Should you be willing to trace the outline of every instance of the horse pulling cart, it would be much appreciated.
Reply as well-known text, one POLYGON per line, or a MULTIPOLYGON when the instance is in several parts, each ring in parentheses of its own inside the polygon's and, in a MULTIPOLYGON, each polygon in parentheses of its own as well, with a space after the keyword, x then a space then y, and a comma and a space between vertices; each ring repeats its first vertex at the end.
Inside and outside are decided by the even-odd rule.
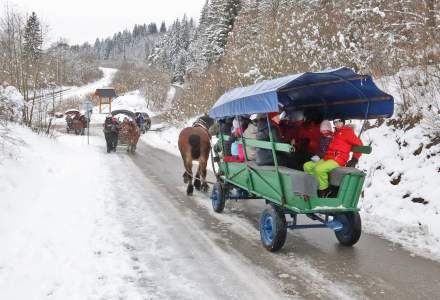
POLYGON ((85 129, 86 127, 87 129, 87 124, 88 122, 86 117, 80 113, 80 111, 76 109, 70 109, 63 113, 67 116, 65 117, 66 123, 66 132, 68 133, 73 132, 77 135, 82 134, 80 135, 84 135, 85 129))
POLYGON ((118 141, 117 145, 122 147, 126 147, 127 152, 133 153, 136 151, 136 147, 140 136, 140 131, 135 121, 135 113, 131 111, 122 109, 120 110, 116 110, 112 111, 112 116, 117 117, 118 119, 118 115, 123 116, 123 120, 119 122, 119 128, 118 141))
MULTIPOLYGON (((214 147, 215 156, 213 160, 218 162, 217 181, 214 185, 211 196, 213 209, 218 213, 222 212, 228 199, 265 199, 267 206, 260 216, 260 235, 263 246, 270 251, 276 251, 282 248, 285 242, 288 229, 327 228, 334 230, 337 239, 342 245, 351 246, 359 240, 361 233, 361 221, 358 204, 366 174, 362 171, 355 168, 339 167, 330 172, 329 179, 333 193, 324 198, 317 195, 318 184, 314 177, 301 171, 280 166, 277 160, 277 152, 293 152, 291 144, 275 142, 269 129, 269 141, 265 141, 240 137, 238 142, 243 145, 245 157, 244 162, 225 161, 225 145, 229 137, 223 133, 218 134, 218 142, 214 147), (246 151, 246 146, 270 150, 273 157, 274 165, 259 165, 254 161, 249 160, 246 151), (317 223, 299 224, 299 215, 304 215, 317 223)), ((262 82, 251 86, 234 89, 224 94, 215 104, 209 112, 210 117, 215 118, 221 126, 227 118, 242 116, 248 117, 252 114, 266 114, 265 121, 270 130, 268 112, 287 112, 298 111, 310 108, 317 110, 328 120, 338 118, 363 120, 390 117, 393 113, 393 97, 378 89, 370 76, 358 75, 347 67, 323 72, 299 74, 262 82)), ((368 146, 352 148, 352 152, 370 153, 372 149, 368 146)))

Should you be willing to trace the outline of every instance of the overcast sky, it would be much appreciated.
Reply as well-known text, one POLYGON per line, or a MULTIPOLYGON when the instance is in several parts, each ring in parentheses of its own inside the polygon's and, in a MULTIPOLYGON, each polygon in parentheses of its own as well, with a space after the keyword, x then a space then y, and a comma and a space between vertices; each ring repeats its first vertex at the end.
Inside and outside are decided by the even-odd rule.
MULTIPOLYGON (((135 24, 139 24, 155 22, 159 25, 162 20, 169 24, 177 18, 181 18, 185 13, 196 20, 198 20, 202 7, 206 0, 109 0, 107 1, 99 0, 8 0, 9 4, 13 5, 24 13, 29 13, 35 11, 37 15, 45 24, 49 25, 49 38, 53 42, 62 37, 67 38, 71 44, 80 43, 87 41, 93 43, 97 37, 104 38, 110 36, 119 31, 126 29, 132 29, 135 24)), ((5 1, 0 0, 4 5, 5 1)))

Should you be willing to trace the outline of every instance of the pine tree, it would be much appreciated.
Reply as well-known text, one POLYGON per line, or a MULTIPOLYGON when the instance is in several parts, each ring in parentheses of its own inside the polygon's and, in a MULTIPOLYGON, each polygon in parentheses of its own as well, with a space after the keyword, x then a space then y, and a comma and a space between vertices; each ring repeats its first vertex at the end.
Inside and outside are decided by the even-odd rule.
POLYGON ((32 12, 26 23, 24 35, 24 55, 26 59, 29 64, 34 64, 39 61, 42 55, 42 47, 43 41, 40 23, 35 12, 32 12))
POLYGON ((148 32, 151 34, 156 34, 158 31, 156 23, 150 23, 148 26, 148 32))
POLYGON ((162 21, 160 28, 160 33, 166 33, 167 31, 166 26, 164 21, 162 21))
POLYGON ((204 34, 208 43, 203 54, 206 60, 209 64, 215 62, 223 54, 227 42, 228 34, 232 31, 235 20, 241 8, 241 4, 240 0, 213 0, 208 3, 208 11, 206 19, 207 26, 204 34))

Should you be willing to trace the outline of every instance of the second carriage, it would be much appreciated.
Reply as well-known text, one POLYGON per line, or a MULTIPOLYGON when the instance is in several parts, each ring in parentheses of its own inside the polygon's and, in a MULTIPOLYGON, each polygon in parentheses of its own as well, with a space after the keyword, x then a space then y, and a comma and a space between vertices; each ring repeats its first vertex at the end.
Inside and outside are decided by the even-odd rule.
POLYGON ((79 110, 75 109, 70 109, 64 112, 66 123, 66 132, 68 133, 73 132, 77 135, 84 135, 85 131, 85 127, 86 129, 88 125, 88 121, 87 119, 79 110))
POLYGON ((137 125, 135 121, 135 113, 129 110, 120 109, 112 111, 112 116, 117 118, 119 122, 118 146, 122 147, 126 147, 127 152, 134 153, 136 150, 137 144, 140 137, 140 130, 137 125))

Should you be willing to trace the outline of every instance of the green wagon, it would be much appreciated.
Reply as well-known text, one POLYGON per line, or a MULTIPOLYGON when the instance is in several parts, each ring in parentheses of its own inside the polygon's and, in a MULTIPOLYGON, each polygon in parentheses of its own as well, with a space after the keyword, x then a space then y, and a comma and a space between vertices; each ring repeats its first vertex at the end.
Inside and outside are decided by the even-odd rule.
MULTIPOLYGON (((327 198, 320 198, 317 194, 318 183, 314 177, 301 171, 278 165, 277 152, 293 152, 292 145, 274 142, 272 134, 269 134, 269 141, 239 138, 239 142, 243 145, 245 160, 241 162, 224 161, 225 146, 229 136, 220 133, 214 149, 215 155, 214 160, 218 163, 217 180, 212 191, 211 198, 214 211, 221 213, 228 199, 265 199, 268 207, 262 212, 260 220, 260 235, 263 246, 270 251, 277 251, 285 244, 287 229, 328 228, 334 230, 338 241, 343 245, 351 246, 359 240, 361 233, 361 220, 359 214, 358 202, 361 195, 366 174, 356 168, 340 167, 330 172, 329 181, 333 192, 327 198), (271 150, 274 162, 273 166, 259 165, 254 161, 247 159, 246 146, 271 150), (303 214, 316 222, 312 224, 298 224, 298 214, 303 214)), ((310 108, 317 110, 328 120, 339 118, 364 120, 390 117, 393 113, 394 104, 393 97, 379 90, 370 76, 359 75, 346 67, 322 72, 309 72, 266 81, 250 86, 233 89, 221 96, 208 114, 222 123, 223 119, 240 116, 248 116, 255 113, 264 114, 272 112, 303 110, 310 108)), ((357 147, 351 151, 368 154, 372 149, 368 146, 357 147)), ((269 117, 267 122, 270 129, 269 117)))

